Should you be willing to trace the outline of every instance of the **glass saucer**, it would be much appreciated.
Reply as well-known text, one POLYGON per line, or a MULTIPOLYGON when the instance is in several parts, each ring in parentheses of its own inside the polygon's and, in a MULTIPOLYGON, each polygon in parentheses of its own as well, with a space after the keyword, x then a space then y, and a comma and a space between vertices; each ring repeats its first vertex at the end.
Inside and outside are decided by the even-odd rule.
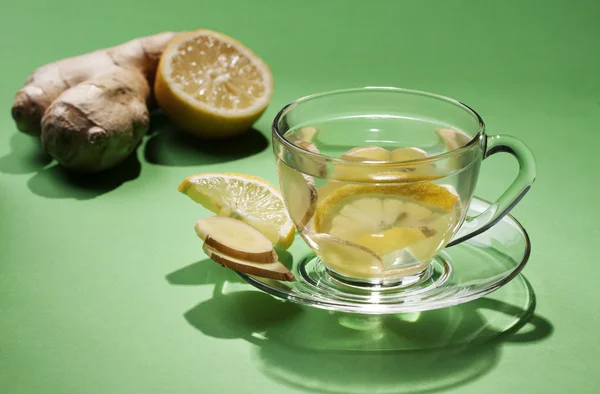
MULTIPOLYGON (((530 254, 530 241, 527 233, 518 221, 510 215, 506 216, 489 230, 463 243, 445 249, 433 260, 427 279, 406 287, 362 287, 342 282, 330 276, 318 257, 312 252, 304 257, 292 262, 290 267, 296 278, 296 282, 284 282, 238 273, 242 278, 255 287, 272 295, 300 304, 322 309, 365 314, 390 314, 431 310, 465 303, 484 296, 503 286, 517 276, 526 264, 530 254)), ((468 210, 471 216, 479 214, 489 207, 491 203, 474 197, 468 210)))

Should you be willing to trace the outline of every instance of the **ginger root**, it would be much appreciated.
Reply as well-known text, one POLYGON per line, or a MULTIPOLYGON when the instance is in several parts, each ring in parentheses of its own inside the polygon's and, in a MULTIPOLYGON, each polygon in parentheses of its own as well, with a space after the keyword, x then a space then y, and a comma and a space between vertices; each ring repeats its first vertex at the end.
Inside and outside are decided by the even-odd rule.
POLYGON ((176 33, 167 32, 133 40, 121 45, 62 60, 42 66, 33 72, 15 98, 12 108, 12 115, 20 132, 40 137, 44 149, 63 166, 80 172, 96 172, 113 167, 121 162, 134 150, 149 127, 149 115, 148 108, 151 98, 151 89, 159 60, 163 50, 176 33))

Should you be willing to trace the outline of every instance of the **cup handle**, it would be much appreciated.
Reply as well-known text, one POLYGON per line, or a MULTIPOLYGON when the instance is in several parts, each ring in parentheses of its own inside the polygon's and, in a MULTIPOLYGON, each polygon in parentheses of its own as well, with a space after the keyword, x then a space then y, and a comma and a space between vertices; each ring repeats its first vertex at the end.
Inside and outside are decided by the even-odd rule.
POLYGON ((512 154, 517 160, 520 168, 517 177, 504 193, 487 209, 479 215, 472 217, 467 217, 452 241, 447 245, 448 247, 456 245, 482 233, 490 228, 501 220, 523 197, 528 191, 535 180, 536 174, 535 158, 532 152, 525 143, 514 137, 505 135, 487 136, 484 159, 498 152, 506 152, 512 154))

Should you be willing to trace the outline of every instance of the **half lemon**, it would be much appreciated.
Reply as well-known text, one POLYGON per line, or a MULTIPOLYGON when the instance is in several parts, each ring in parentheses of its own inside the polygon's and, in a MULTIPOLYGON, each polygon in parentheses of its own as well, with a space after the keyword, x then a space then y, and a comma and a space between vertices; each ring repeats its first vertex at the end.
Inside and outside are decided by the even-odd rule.
POLYGON ((188 132, 203 138, 216 139, 231 137, 243 133, 259 118, 269 104, 273 91, 273 77, 267 64, 239 41, 220 33, 208 30, 199 30, 183 33, 173 39, 162 54, 158 67, 154 86, 157 102, 173 123, 188 132))

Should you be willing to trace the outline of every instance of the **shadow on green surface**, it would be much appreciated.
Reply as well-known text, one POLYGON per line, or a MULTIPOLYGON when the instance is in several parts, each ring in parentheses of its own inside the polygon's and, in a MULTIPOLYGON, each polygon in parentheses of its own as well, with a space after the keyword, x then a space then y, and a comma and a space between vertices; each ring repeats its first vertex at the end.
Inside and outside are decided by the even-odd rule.
POLYGON ((222 141, 202 140, 180 130, 170 122, 167 117, 161 114, 154 114, 151 119, 151 128, 148 139, 145 145, 144 156, 146 161, 153 164, 169 166, 195 166, 218 163, 235 160, 250 156, 261 152, 267 148, 269 144, 268 140, 256 129, 251 129, 238 137, 222 141))
POLYGON ((141 169, 141 165, 137 157, 136 152, 133 152, 125 161, 116 167, 96 174, 81 174, 69 172, 57 164, 43 169, 28 180, 27 185, 32 192, 40 196, 48 198, 71 198, 81 200, 91 199, 111 191, 128 181, 135 179, 140 175, 141 169))
POLYGON ((416 314, 381 316, 363 316, 332 314, 322 311, 306 311, 291 322, 285 321, 272 327, 267 327, 263 341, 249 340, 259 345, 256 352, 258 363, 264 374, 280 382, 312 392, 343 393, 426 393, 440 391, 460 386, 485 375, 495 367, 501 358, 503 343, 512 342, 521 336, 516 332, 528 322, 535 328, 527 334, 528 341, 540 340, 552 334, 552 326, 545 319, 532 315, 532 311, 515 310, 503 303, 488 303, 483 299, 463 306, 416 314), (489 327, 481 312, 483 308, 502 313, 521 316, 515 326, 501 333, 489 327))
POLYGON ((10 153, 0 158, 0 172, 10 174, 29 174, 41 170, 52 161, 52 158, 44 151, 38 138, 32 137, 19 132, 12 133, 9 143, 10 147, 10 153))
POLYGON ((188 323, 206 335, 223 339, 242 338, 255 345, 257 367, 266 375, 279 382, 311 392, 346 393, 428 393, 459 386, 484 375, 496 366, 501 356, 503 344, 538 341, 551 336, 554 327, 547 320, 535 314, 535 295, 527 282, 527 306, 522 308, 488 297, 458 306, 427 312, 393 315, 371 316, 337 313, 304 307, 277 299, 255 290, 240 290, 239 278, 232 272, 206 260, 166 275, 171 284, 214 284, 213 297, 195 306, 183 315, 188 323), (526 325, 529 330, 519 333, 526 325))
POLYGON ((171 273, 166 276, 167 281, 171 284, 176 285, 187 285, 222 284, 226 281, 241 283, 245 283, 243 279, 242 279, 231 270, 221 266, 209 259, 206 259, 187 266, 171 273))

